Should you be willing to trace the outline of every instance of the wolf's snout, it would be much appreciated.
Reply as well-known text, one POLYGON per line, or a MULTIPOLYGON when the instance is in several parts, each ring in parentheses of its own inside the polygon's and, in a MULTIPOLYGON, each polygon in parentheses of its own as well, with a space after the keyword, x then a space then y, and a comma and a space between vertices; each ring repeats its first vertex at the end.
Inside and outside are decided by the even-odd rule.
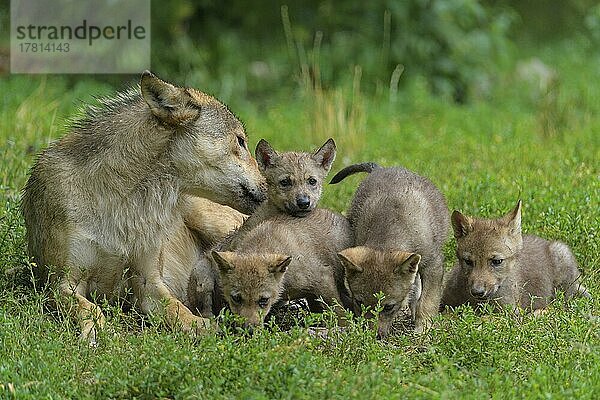
POLYGON ((253 202, 258 204, 263 202, 266 198, 266 191, 262 189, 264 188, 252 187, 248 187, 247 185, 243 184, 240 186, 242 187, 243 195, 248 198, 253 202))
POLYGON ((472 296, 477 298, 481 298, 485 297, 485 294, 486 292, 484 288, 480 286, 473 286, 470 291, 472 296))
POLYGON ((310 206, 310 198, 307 196, 300 196, 296 199, 296 203, 299 209, 304 210, 308 209, 310 206))

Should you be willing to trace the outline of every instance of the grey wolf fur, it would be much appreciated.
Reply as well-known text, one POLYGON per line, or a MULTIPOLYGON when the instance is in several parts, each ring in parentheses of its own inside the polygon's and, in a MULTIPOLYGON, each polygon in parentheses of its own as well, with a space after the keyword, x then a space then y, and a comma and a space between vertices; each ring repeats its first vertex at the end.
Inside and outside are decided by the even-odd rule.
POLYGON ((514 306, 524 309, 543 310, 554 297, 557 290, 564 291, 566 299, 577 294, 588 297, 590 296, 580 280, 580 273, 574 256, 567 245, 558 241, 549 241, 533 235, 521 235, 521 200, 514 209, 503 217, 496 219, 485 219, 466 216, 455 210, 452 215, 452 223, 457 243, 457 263, 447 276, 442 303, 449 306, 490 302, 496 304, 514 306))
MULTIPOLYGON (((401 167, 384 168, 372 163, 361 163, 344 168, 332 179, 332 183, 337 183, 349 175, 359 172, 367 172, 371 174, 362 181, 355 194, 348 215, 354 237, 354 246, 365 246, 375 250, 388 251, 402 251, 420 255, 419 271, 422 287, 422 292, 414 307, 415 331, 421 332, 428 327, 431 318, 438 312, 441 297, 443 273, 443 257, 442 248, 449 234, 449 215, 444 197, 438 189, 429 180, 401 167)), ((355 283, 372 278, 369 273, 358 275, 355 283)), ((376 292, 383 289, 389 282, 383 281, 373 288, 376 292)), ((351 293, 355 290, 349 281, 351 293)))
POLYGON ((195 233, 184 224, 195 211, 189 209, 189 196, 199 196, 250 213, 265 197, 265 183, 247 147, 247 138, 242 124, 223 104, 210 96, 194 89, 177 87, 160 79, 147 71, 142 76, 140 86, 102 101, 100 106, 87 108, 82 119, 75 123, 69 133, 42 153, 33 167, 23 193, 22 204, 27 232, 29 254, 37 265, 36 270, 39 279, 48 280, 60 290, 58 301, 79 321, 83 338, 95 344, 98 329, 104 325, 104 317, 99 307, 90 300, 94 297, 112 301, 125 296, 144 313, 164 311, 168 323, 194 333, 203 332, 209 321, 193 315, 180 299, 186 295, 191 268, 197 263, 200 251, 195 233))

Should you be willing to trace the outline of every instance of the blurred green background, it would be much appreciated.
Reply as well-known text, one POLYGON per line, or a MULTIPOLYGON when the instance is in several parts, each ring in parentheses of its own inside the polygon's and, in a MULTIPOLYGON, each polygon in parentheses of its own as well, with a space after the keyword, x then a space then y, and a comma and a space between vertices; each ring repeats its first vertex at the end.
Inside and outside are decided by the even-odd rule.
MULTIPOLYGON (((152 16, 152 69, 158 74, 202 88, 227 102, 249 101, 256 105, 301 91, 360 84, 361 92, 375 95, 401 92, 407 83, 422 77, 431 93, 462 103, 493 95, 494 88, 502 81, 497 76, 517 62, 522 51, 567 38, 583 50, 593 52, 600 43, 600 7, 595 0, 543 1, 489 0, 485 1, 471 0, 350 1, 310 0, 299 2, 224 0, 174 0, 167 2, 153 0, 151 4, 152 16)), ((2 31, 0 46, 0 71, 4 76, 9 71, 8 54, 9 1, 0 4, 0 24, 2 31)), ((122 77, 96 76, 114 85, 122 82, 122 77)))

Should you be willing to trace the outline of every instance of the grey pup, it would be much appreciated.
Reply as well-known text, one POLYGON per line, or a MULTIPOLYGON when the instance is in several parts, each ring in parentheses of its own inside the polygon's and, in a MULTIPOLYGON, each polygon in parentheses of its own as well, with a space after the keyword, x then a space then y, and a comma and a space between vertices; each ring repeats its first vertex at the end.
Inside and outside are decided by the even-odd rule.
MULTIPOLYGON (((335 175, 331 183, 338 183, 349 175, 359 172, 371 173, 360 184, 353 199, 348 214, 353 233, 353 245, 366 247, 378 251, 400 251, 421 255, 418 269, 422 287, 421 295, 413 306, 416 333, 422 332, 429 326, 431 319, 438 311, 442 292, 443 268, 443 257, 442 248, 448 237, 449 231, 449 214, 444 196, 429 180, 401 167, 384 168, 374 163, 362 163, 346 167, 335 175)), ((372 275, 365 270, 353 283, 349 282, 351 293, 359 292, 361 287, 366 287, 360 282, 372 279, 372 275)), ((380 286, 374 285, 373 290, 383 290, 388 282, 379 282, 380 286)), ((401 302, 397 301, 392 314, 398 313, 401 302)), ((367 301, 366 296, 359 300, 367 301)))
POLYGON ((244 317, 247 325, 254 326, 261 324, 272 306, 291 299, 306 298, 312 311, 323 310, 319 298, 331 305, 351 306, 351 302, 344 284, 344 270, 335 253, 351 245, 350 223, 342 215, 323 209, 316 208, 322 192, 322 183, 330 169, 336 154, 335 143, 330 139, 314 153, 294 152, 276 153, 266 141, 259 141, 256 151, 258 165, 267 181, 267 199, 233 236, 230 240, 225 240, 212 255, 219 272, 219 283, 226 301, 233 312, 244 317))
MULTIPOLYGON (((318 149, 312 153, 292 151, 277 153, 266 140, 262 139, 257 144, 255 152, 259 168, 267 183, 267 198, 249 218, 245 220, 242 226, 234 231, 216 247, 221 250, 234 249, 243 242, 246 235, 264 221, 281 217, 304 218, 314 211, 322 194, 322 186, 325 178, 330 170, 336 154, 336 146, 333 139, 329 139, 318 149)), ((205 265, 201 264, 194 268, 190 277, 190 287, 189 297, 195 301, 194 308, 201 311, 202 316, 209 317, 218 312, 218 307, 223 304, 218 283, 218 271, 216 267, 212 270, 205 265)))
POLYGON ((212 256, 219 270, 219 284, 225 299, 233 313, 242 316, 245 320, 245 325, 252 327, 261 325, 272 307, 289 300, 304 298, 308 300, 311 311, 322 311, 321 299, 330 306, 334 306, 337 313, 343 316, 344 310, 340 307, 351 307, 352 303, 344 284, 344 269, 335 254, 351 244, 350 225, 343 216, 324 209, 316 209, 305 217, 299 218, 283 215, 263 221, 244 236, 235 246, 219 251, 213 251, 212 256))
POLYGON ((300 218, 306 216, 316 208, 322 194, 323 181, 329 172, 336 156, 336 146, 334 140, 330 138, 318 149, 312 153, 304 152, 276 152, 266 140, 261 139, 256 146, 255 154, 259 169, 266 180, 267 186, 267 198, 249 218, 245 220, 242 226, 223 241, 219 248, 234 246, 236 242, 242 239, 244 235, 263 221, 268 219, 286 215, 300 218))
POLYGON ((457 306, 461 304, 477 304, 487 302, 532 310, 537 314, 542 312, 555 296, 556 291, 563 291, 567 299, 577 294, 590 298, 589 293, 581 283, 580 273, 575 257, 567 245, 559 241, 549 241, 533 235, 522 235, 521 224, 521 212, 522 204, 519 200, 515 208, 503 217, 495 219, 486 219, 467 216, 455 210, 452 215, 452 223, 457 243, 457 253, 458 261, 446 278, 442 305, 457 306))
POLYGON ((184 222, 198 210, 190 207, 190 196, 200 196, 248 213, 254 210, 265 197, 265 183, 248 148, 245 130, 240 122, 227 107, 212 97, 195 89, 173 86, 147 71, 142 74, 140 86, 101 101, 99 106, 86 108, 82 117, 63 138, 49 146, 37 159, 23 192, 22 207, 27 230, 28 250, 36 265, 35 272, 40 280, 49 282, 58 288, 57 302, 80 322, 82 339, 95 345, 98 331, 104 324, 104 317, 94 298, 112 301, 126 297, 144 313, 164 312, 168 323, 195 334, 205 331, 210 321, 193 315, 181 301, 186 293, 191 269, 196 263, 200 253, 198 240, 184 222))
POLYGON ((352 297, 355 302, 368 308, 364 317, 369 318, 374 318, 374 310, 380 305, 377 323, 377 337, 382 338, 387 336, 397 314, 404 309, 409 308, 414 318, 416 302, 421 294, 421 281, 417 273, 421 256, 417 254, 391 250, 383 251, 364 246, 355 246, 337 253, 344 266, 347 285, 352 291, 352 297), (379 305, 379 299, 373 295, 380 292, 386 296, 379 305))

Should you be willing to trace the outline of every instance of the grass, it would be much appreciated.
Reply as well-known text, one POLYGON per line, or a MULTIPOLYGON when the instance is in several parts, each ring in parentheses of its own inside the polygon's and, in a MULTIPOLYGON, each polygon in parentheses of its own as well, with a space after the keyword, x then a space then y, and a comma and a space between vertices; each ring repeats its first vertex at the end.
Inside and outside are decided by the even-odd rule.
MULTIPOLYGON (((559 45, 539 51, 537 55, 557 70, 560 81, 551 94, 536 94, 507 71, 489 98, 462 107, 428 95, 423 83, 417 80, 398 93, 393 103, 388 94, 370 97, 341 89, 318 93, 319 99, 306 94, 261 105, 230 104, 245 122, 254 145, 262 136, 279 149, 311 149, 323 143, 332 132, 340 147, 334 170, 356 161, 375 161, 385 165, 403 165, 431 178, 446 196, 450 207, 481 216, 495 216, 509 211, 520 196, 524 201, 524 230, 551 239, 560 239, 573 247, 594 300, 559 301, 541 318, 486 312, 478 316, 468 306, 438 317, 433 330, 423 336, 396 335, 382 342, 360 322, 326 340, 308 336, 302 326, 283 333, 275 327, 248 337, 229 335, 194 339, 106 305, 107 323, 99 348, 91 349, 77 342, 77 325, 44 309, 46 294, 32 289, 27 271, 0 275, 0 398, 427 398, 596 398, 600 392, 600 325, 588 315, 599 315, 600 279, 600 76, 597 61, 573 46, 559 45)), ((114 89, 86 78, 74 82, 58 77, 13 76, 0 80, 0 150, 0 269, 6 272, 26 261, 23 222, 18 210, 19 196, 35 154, 63 132, 64 121, 77 110, 79 101, 92 101, 92 95, 107 94, 114 89)), ((360 175, 326 188, 322 205, 341 211, 347 208, 360 175)), ((452 265, 453 243, 447 246, 447 266, 452 265)))

